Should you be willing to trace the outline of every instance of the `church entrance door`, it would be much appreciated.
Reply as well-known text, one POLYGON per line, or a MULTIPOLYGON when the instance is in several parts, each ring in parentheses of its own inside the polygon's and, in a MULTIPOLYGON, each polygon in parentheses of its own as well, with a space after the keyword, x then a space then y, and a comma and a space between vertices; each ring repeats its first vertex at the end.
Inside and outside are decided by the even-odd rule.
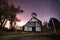
POLYGON ((34 32, 35 31, 35 27, 32 27, 32 31, 34 32))

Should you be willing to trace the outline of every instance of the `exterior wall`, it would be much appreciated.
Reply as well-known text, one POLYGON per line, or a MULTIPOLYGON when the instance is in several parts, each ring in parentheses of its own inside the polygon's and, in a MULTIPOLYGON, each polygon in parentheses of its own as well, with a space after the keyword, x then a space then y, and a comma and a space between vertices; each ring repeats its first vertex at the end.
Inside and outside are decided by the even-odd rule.
POLYGON ((36 30, 37 31, 41 31, 41 27, 36 27, 35 31, 36 30))
POLYGON ((28 31, 32 31, 32 26, 31 28, 30 26, 28 31))
MULTIPOLYGON (((32 31, 32 27, 25 26, 24 29, 24 31, 32 31)), ((35 31, 41 31, 41 27, 35 27, 35 31)))
POLYGON ((32 31, 32 27, 25 26, 24 29, 24 31, 32 31))
POLYGON ((24 27, 24 31, 28 31, 28 27, 24 27))
POLYGON ((40 27, 41 24, 37 22, 36 25, 36 26, 40 27))
POLYGON ((31 22, 38 21, 34 18, 33 18, 29 21, 31 22))

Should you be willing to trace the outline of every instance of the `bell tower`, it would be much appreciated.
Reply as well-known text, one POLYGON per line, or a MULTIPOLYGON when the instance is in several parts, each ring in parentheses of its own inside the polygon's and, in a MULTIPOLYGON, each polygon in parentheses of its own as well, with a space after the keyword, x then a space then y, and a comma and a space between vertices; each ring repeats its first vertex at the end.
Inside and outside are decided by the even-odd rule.
POLYGON ((38 15, 34 12, 30 15, 32 15, 32 17, 36 17, 38 15))

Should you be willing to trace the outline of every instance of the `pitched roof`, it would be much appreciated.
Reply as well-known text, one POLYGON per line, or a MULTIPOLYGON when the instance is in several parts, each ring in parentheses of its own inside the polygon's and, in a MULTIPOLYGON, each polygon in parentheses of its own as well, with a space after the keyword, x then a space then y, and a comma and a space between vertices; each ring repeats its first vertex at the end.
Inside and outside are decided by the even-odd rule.
POLYGON ((35 17, 32 17, 24 26, 30 22, 33 18, 37 20, 38 21, 33 21, 36 22, 41 22, 39 23, 43 22, 41 21, 35 17))

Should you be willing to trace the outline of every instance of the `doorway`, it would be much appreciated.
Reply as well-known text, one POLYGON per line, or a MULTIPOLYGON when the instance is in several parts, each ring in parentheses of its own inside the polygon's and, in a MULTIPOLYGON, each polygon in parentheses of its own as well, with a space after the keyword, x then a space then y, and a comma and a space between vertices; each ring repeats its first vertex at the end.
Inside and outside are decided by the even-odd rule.
POLYGON ((32 27, 32 31, 35 31, 35 27, 32 27))

